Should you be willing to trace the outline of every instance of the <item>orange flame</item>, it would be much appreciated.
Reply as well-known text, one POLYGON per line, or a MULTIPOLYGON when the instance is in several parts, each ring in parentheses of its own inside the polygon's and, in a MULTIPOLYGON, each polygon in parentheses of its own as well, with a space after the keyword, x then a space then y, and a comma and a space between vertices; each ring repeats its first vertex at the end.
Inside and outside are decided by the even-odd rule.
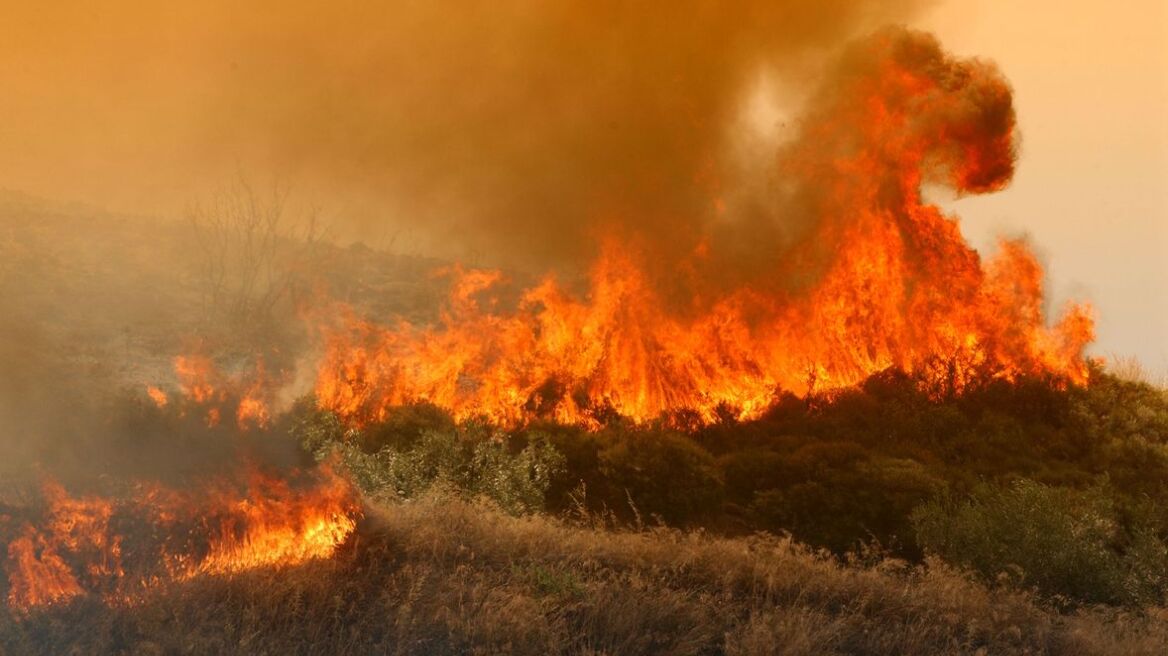
POLYGON ((194 571, 200 573, 228 573, 277 564, 291 564, 330 556, 356 527, 355 510, 352 490, 337 477, 305 494, 292 490, 287 482, 253 472, 249 486, 249 496, 241 499, 220 491, 212 505, 224 510, 223 516, 211 538, 210 550, 194 571))
POLYGON ((354 530, 360 510, 350 484, 326 469, 319 476, 297 485, 252 470, 243 486, 218 483, 197 494, 176 491, 156 486, 143 489, 136 498, 118 501, 95 497, 72 498, 56 483, 47 483, 44 490, 45 511, 38 519, 22 522, 18 531, 8 540, 6 569, 8 606, 21 611, 65 601, 86 593, 98 593, 110 600, 132 600, 134 592, 159 581, 188 579, 202 574, 226 574, 264 566, 286 566, 332 555, 354 530))
POLYGON ((157 387, 153 386, 147 386, 147 394, 149 397, 155 404, 159 408, 164 408, 168 405, 169 401, 168 397, 164 391, 157 387))
POLYGON ((990 64, 950 59, 926 36, 891 31, 877 37, 849 61, 839 84, 827 90, 822 110, 804 121, 801 139, 781 153, 781 169, 815 215, 811 227, 793 246, 777 247, 772 262, 750 280, 711 295, 703 279, 717 273, 712 242, 702 234, 668 281, 652 274, 662 256, 635 239, 607 237, 591 270, 586 294, 574 296, 550 277, 524 293, 515 312, 483 311, 476 302, 502 277, 498 272, 456 270, 448 305, 437 326, 377 326, 343 311, 344 321, 324 328, 325 352, 315 385, 319 404, 356 424, 382 419, 392 406, 422 400, 446 407, 459 419, 480 415, 509 426, 540 417, 593 426, 609 411, 640 421, 688 408, 709 422, 727 407, 744 419, 763 412, 779 388, 803 394, 852 385, 888 367, 910 372, 934 393, 959 393, 975 381, 1044 374, 1069 383, 1086 382, 1085 346, 1094 338, 1090 309, 1072 304, 1052 327, 1043 314, 1042 269, 1024 243, 1006 240, 988 265, 964 241, 956 221, 922 199, 922 183, 946 184, 962 194, 1001 190, 1013 174, 1015 120, 1009 88, 990 64), (662 291, 679 279, 689 287, 691 299, 680 308, 662 291))
POLYGON ((186 356, 176 356, 174 360, 174 366, 183 395, 198 403, 205 403, 215 400, 221 400, 223 396, 222 385, 222 378, 214 364, 209 358, 199 355, 188 355, 186 356))
POLYGON ((18 537, 9 543, 7 566, 9 574, 9 589, 7 600, 10 607, 25 608, 45 605, 67 600, 82 593, 82 589, 71 569, 56 551, 52 542, 46 540, 30 525, 26 524, 18 537))
MULTIPOLYGON (((200 355, 182 355, 174 358, 174 367, 183 396, 196 404, 207 406, 204 417, 208 427, 218 426, 224 410, 234 413, 237 427, 241 430, 267 426, 270 420, 270 412, 267 397, 268 390, 264 367, 262 361, 257 362, 254 370, 248 377, 250 381, 240 378, 230 378, 222 373, 210 358, 200 355), (224 406, 234 403, 234 410, 224 406)), ((155 394, 156 388, 150 387, 148 393, 160 407, 164 407, 166 398, 159 390, 163 400, 160 404, 155 394)))

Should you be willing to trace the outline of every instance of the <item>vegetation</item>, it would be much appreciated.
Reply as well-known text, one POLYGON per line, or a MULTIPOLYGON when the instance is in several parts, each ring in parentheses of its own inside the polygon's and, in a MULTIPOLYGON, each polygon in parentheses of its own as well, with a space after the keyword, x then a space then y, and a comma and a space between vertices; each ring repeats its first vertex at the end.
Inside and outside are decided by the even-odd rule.
POLYGON ((957 397, 931 398, 910 378, 888 372, 857 389, 806 400, 786 397, 759 420, 677 430, 676 419, 635 427, 618 419, 597 433, 559 425, 533 426, 506 434, 478 424, 458 425, 431 405, 405 406, 364 430, 346 429, 336 417, 304 402, 293 431, 318 459, 337 453, 366 493, 375 498, 415 498, 440 482, 467 498, 486 496, 513 515, 545 508, 559 516, 585 511, 619 524, 701 528, 730 536, 765 531, 844 555, 873 546, 916 563, 931 553, 992 583, 1002 581, 1068 604, 1161 605, 1168 597, 1168 438, 1168 400, 1163 390, 1096 371, 1090 387, 1063 389, 1042 379, 990 384, 957 397))
POLYGON ((302 435, 303 446, 319 461, 336 458, 369 498, 378 500, 413 499, 437 489, 445 489, 469 498, 486 498, 511 515, 542 511, 546 492, 552 476, 561 472, 564 458, 541 436, 531 436, 526 445, 514 453, 508 451, 503 434, 475 426, 445 431, 427 429, 408 443, 397 447, 385 445, 371 454, 356 444, 361 441, 359 432, 346 430, 331 413, 309 410, 309 417, 300 420, 298 430, 302 435))
POLYGON ((264 654, 668 654, 672 655, 977 654, 1161 654, 1168 641, 1168 619, 1162 610, 1135 612, 1104 607, 1058 613, 1029 593, 975 583, 937 560, 915 567, 893 559, 845 563, 786 538, 761 535, 729 539, 676 529, 602 530, 587 524, 568 524, 538 514, 514 518, 481 504, 427 496, 372 509, 357 538, 335 557, 294 568, 254 571, 227 578, 206 578, 151 592, 137 605, 107 607, 93 599, 18 619, 0 614, 0 649, 3 653, 264 654))
POLYGON ((939 500, 921 506, 912 514, 919 541, 929 551, 941 555, 946 561, 973 569, 988 580, 998 576, 1008 577, 1016 586, 1033 586, 1045 592, 1090 602, 1138 605, 1163 605, 1168 587, 1168 552, 1148 517, 1140 517, 1125 531, 1113 498, 1100 488, 1081 491, 1046 486, 1023 479, 1007 487, 981 487, 967 501, 939 500))

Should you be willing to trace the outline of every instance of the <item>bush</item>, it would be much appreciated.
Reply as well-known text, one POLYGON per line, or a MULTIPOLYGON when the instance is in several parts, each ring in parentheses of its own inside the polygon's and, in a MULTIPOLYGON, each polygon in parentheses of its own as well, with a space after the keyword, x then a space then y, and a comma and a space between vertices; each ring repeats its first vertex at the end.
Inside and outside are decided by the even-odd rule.
POLYGON ((348 443, 358 432, 349 430, 334 413, 317 408, 315 399, 310 396, 298 400, 291 413, 289 432, 297 441, 303 451, 316 456, 328 451, 333 444, 348 443))
POLYGON ((365 428, 360 435, 360 445, 367 453, 375 453, 383 448, 388 447, 400 450, 413 446, 427 431, 450 432, 456 430, 456 423, 448 412, 431 403, 417 402, 410 404, 394 407, 388 410, 384 419, 365 428))
POLYGON ((719 509, 724 495, 723 479, 713 456, 691 440, 679 434, 667 432, 644 431, 618 434, 600 454, 601 469, 612 487, 624 491, 636 506, 637 511, 659 516, 667 522, 678 524, 689 522, 710 514, 719 509))
MULTIPOLYGON (((314 454, 317 460, 336 456, 349 472, 354 482, 369 496, 378 499, 412 499, 440 487, 468 497, 487 497, 510 514, 525 514, 542 510, 552 476, 563 467, 564 459, 544 437, 535 435, 518 453, 511 453, 500 435, 431 430, 424 432, 412 446, 403 448, 385 447, 371 455, 360 448, 360 435, 353 431, 346 432, 347 440, 318 441, 314 454)), ((322 432, 332 425, 326 420, 314 425, 325 427, 316 432, 322 432)), ((317 434, 309 431, 309 438, 317 434)))
POLYGON ((468 478, 464 486, 472 495, 488 497, 493 500, 505 511, 511 514, 525 514, 544 510, 546 497, 553 476, 564 468, 564 458, 543 436, 537 436, 516 454, 510 454, 502 441, 491 440, 480 442, 474 446, 468 478))
POLYGON ((931 501, 913 511, 912 519, 920 546, 954 564, 967 567, 989 581, 1002 576, 1013 583, 1077 601, 1128 604, 1161 603, 1165 595, 1163 572, 1168 564, 1164 543, 1144 526, 1136 527, 1129 536, 1119 521, 1114 501, 1100 487, 1084 491, 1047 486, 1026 479, 1004 487, 980 486, 966 501, 956 502, 945 497, 931 501))
POLYGON ((912 530, 907 520, 912 509, 935 494, 944 484, 920 463, 910 459, 899 459, 869 454, 851 442, 809 444, 794 452, 782 466, 783 480, 777 488, 759 490, 749 507, 763 528, 786 530, 799 540, 840 553, 856 548, 859 544, 873 539, 903 555, 918 556, 912 546, 912 530))
POLYGON ((1159 444, 1168 444, 1168 390, 1144 383, 1126 380, 1095 370, 1092 374, 1091 384, 1085 388, 1073 390, 1071 408, 1072 423, 1077 430, 1095 442, 1104 442, 1114 440, 1131 440, 1159 444))

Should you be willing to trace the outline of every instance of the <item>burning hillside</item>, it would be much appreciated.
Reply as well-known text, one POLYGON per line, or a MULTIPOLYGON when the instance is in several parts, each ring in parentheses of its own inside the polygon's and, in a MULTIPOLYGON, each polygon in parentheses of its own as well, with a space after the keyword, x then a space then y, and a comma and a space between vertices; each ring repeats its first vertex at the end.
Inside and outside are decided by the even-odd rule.
MULTIPOLYGON (((1023 241, 1005 241, 987 262, 964 241, 955 219, 924 199, 924 185, 942 185, 959 194, 992 192, 1008 185, 1014 170, 1016 130, 1010 90, 995 68, 983 62, 951 58, 927 35, 890 29, 877 34, 851 49, 809 108, 795 139, 778 148, 773 165, 776 209, 793 211, 795 229, 759 235, 782 236, 771 243, 751 243, 758 221, 735 216, 734 188, 707 171, 693 182, 709 194, 710 216, 701 229, 664 238, 635 221, 597 220, 600 247, 582 289, 549 276, 508 301, 502 272, 453 266, 442 271, 451 280, 449 297, 436 325, 379 325, 348 309, 319 324, 322 352, 315 371, 315 403, 356 427, 385 420, 393 408, 421 401, 435 404, 458 420, 483 417, 496 426, 515 427, 539 418, 596 429, 614 414, 643 423, 667 414, 690 413, 701 423, 759 417, 784 391, 806 396, 853 386, 889 368, 910 374, 928 394, 944 398, 987 382, 1039 375, 1058 385, 1085 383, 1089 371, 1082 352, 1093 336, 1089 310, 1071 305, 1053 326, 1045 317, 1041 267, 1023 241)), ((123 602, 155 583, 329 556, 354 528, 359 507, 348 484, 326 471, 284 479, 254 471, 240 480, 173 490, 154 486, 120 497, 70 497, 59 485, 47 484, 40 502, 4 515, 8 605, 23 610, 91 593, 123 602)), ((269 429, 285 372, 270 378, 260 360, 249 374, 226 375, 205 355, 187 355, 173 360, 181 395, 147 387, 147 395, 159 411, 193 419, 205 428, 242 434, 269 429)))
POLYGON ((950 57, 928 35, 889 29, 851 50, 800 124, 798 137, 777 152, 776 181, 787 207, 799 207, 807 226, 785 241, 759 246, 748 232, 753 223, 728 216, 719 181, 706 182, 714 217, 678 257, 671 249, 678 237, 638 233, 635 222, 601 221, 602 246, 580 294, 551 277, 523 292, 517 306, 509 309, 491 293, 503 276, 496 271, 455 269, 448 305, 436 326, 376 325, 346 313, 323 329, 326 350, 315 385, 320 405, 357 424, 383 418, 390 407, 420 400, 443 406, 459 418, 482 416, 512 426, 539 417, 591 426, 611 411, 641 422, 675 410, 695 410, 705 422, 726 411, 747 419, 766 409, 780 389, 802 394, 853 385, 876 372, 893 367, 915 375, 936 394, 958 392, 978 381, 1046 374, 1059 384, 1086 382, 1083 349, 1094 337, 1089 308, 1072 304, 1052 327, 1044 313, 1043 270, 1023 241, 1003 241, 997 254, 985 262, 963 239, 956 220, 922 198, 922 185, 942 185, 959 194, 992 192, 1008 185, 1014 170, 1016 127, 1010 89, 992 64, 950 57), (766 254, 740 260, 742 241, 766 254))
POLYGON ((1131 16, 1148 12, 1012 10, 910 0, 755 0, 658 3, 486 0, 458 2, 156 3, 117 0, 88 7, 6 3, 0 161, 0 654, 774 654, 1168 654, 1168 388, 1145 375, 1159 289, 1143 289, 1154 231, 1111 222, 1112 216, 1159 217, 1148 190, 1162 168, 1147 119, 1162 103, 1131 16), (993 61, 947 52, 933 35, 911 28, 936 29, 952 46, 1003 62, 1018 93, 993 61), (1085 288, 1108 320, 1095 341, 1095 308, 1062 295, 1085 288), (1051 275, 1026 231, 1051 248, 1051 275), (1018 232, 986 239, 996 220, 1018 232), (1015 175, 1024 136, 1026 175, 1015 175), (1087 88, 1106 103, 1079 102, 1087 88))

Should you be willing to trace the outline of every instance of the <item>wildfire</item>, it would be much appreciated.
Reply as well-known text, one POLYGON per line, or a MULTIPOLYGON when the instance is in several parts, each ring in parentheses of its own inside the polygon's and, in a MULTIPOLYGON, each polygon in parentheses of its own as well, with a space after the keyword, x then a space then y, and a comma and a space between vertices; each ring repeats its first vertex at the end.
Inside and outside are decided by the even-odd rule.
POLYGON ((164 391, 157 387, 153 386, 147 386, 146 390, 149 397, 159 409, 164 408, 168 405, 169 401, 168 397, 164 391))
POLYGON ((7 548, 6 573, 8 607, 23 611, 94 592, 111 601, 131 599, 142 588, 168 580, 181 580, 204 574, 226 574, 264 566, 285 566, 332 555, 354 530, 361 509, 349 484, 327 469, 292 482, 252 470, 243 485, 220 482, 196 492, 182 492, 157 486, 143 487, 133 498, 70 497, 60 485, 50 482, 44 486, 42 511, 25 517, 0 517, 7 548))
POLYGON ((574 294, 550 276, 524 293, 513 312, 479 307, 501 277, 500 272, 454 269, 449 303, 436 326, 375 325, 348 312, 324 329, 325 351, 315 386, 319 404, 358 424, 383 418, 392 406, 422 400, 447 408, 459 419, 479 415, 509 426, 540 417, 592 426, 610 411, 642 422, 681 409, 694 410, 707 422, 728 408, 739 417, 753 417, 768 407, 779 389, 803 394, 851 385, 892 366, 915 375, 936 393, 961 392, 975 381, 1041 375, 1072 383, 1086 382, 1085 346, 1093 339, 1093 324, 1088 307, 1071 304, 1052 327, 1043 312, 1042 268, 1022 241, 1002 241, 999 253, 986 263, 963 239, 956 220, 922 199, 922 184, 943 184, 962 194, 996 191, 1006 186, 1013 175, 1015 120, 1009 87, 991 64, 948 57, 930 37, 894 30, 879 35, 849 56, 836 84, 825 91, 820 110, 802 121, 800 138, 778 155, 785 182, 800 192, 814 219, 795 244, 782 247, 756 277, 725 290, 703 282, 717 272, 707 235, 700 236, 689 257, 672 268, 672 281, 656 273, 662 256, 652 245, 618 232, 605 239, 583 294, 574 294), (663 291, 681 281, 692 298, 680 304, 663 291))
POLYGON ((268 477, 253 471, 249 487, 249 496, 241 499, 221 491, 212 506, 222 509, 219 521, 211 537, 207 556, 194 566, 197 573, 228 573, 264 566, 299 563, 306 560, 330 556, 355 528, 356 509, 352 491, 341 479, 333 476, 324 484, 305 494, 293 490, 285 480, 268 477))
MULTIPOLYGON (((184 398, 204 408, 206 424, 210 427, 217 426, 225 410, 234 414, 237 426, 241 431, 252 427, 265 427, 271 419, 266 394, 269 388, 262 361, 258 361, 249 376, 233 378, 224 375, 210 358, 200 355, 181 355, 174 358, 174 367, 182 394, 184 398)), ((148 394, 160 408, 165 407, 167 400, 166 394, 154 387, 148 387, 148 394)))

